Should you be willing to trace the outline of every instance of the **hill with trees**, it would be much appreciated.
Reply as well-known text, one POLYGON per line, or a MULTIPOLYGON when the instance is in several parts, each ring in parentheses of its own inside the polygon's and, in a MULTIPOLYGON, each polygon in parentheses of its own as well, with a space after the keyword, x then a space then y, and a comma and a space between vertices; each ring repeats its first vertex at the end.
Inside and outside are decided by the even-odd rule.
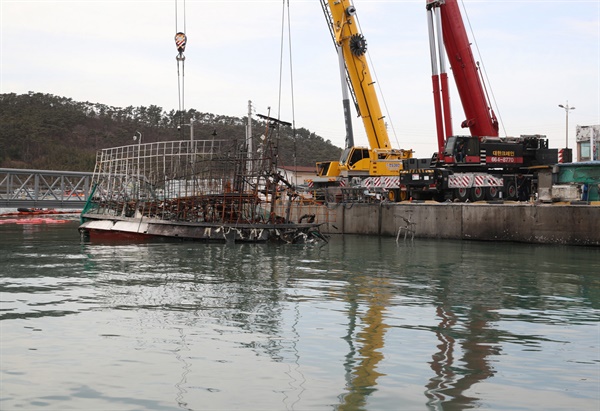
MULTIPOLYGON (((131 106, 123 108, 108 106, 100 103, 78 102, 66 97, 31 92, 19 95, 14 93, 0 94, 0 167, 8 168, 86 171, 93 171, 97 151, 106 148, 133 144, 132 137, 138 132, 143 134, 143 143, 188 139, 190 135, 189 126, 177 128, 181 124, 194 124, 194 139, 201 140, 214 138, 244 141, 247 119, 199 112, 193 109, 182 112, 172 110, 168 112, 155 105, 136 107, 131 106)), ((279 165, 314 166, 315 162, 339 158, 342 150, 305 128, 280 127, 279 151, 279 165)), ((261 135, 266 126, 265 121, 252 118, 253 133, 261 135)))

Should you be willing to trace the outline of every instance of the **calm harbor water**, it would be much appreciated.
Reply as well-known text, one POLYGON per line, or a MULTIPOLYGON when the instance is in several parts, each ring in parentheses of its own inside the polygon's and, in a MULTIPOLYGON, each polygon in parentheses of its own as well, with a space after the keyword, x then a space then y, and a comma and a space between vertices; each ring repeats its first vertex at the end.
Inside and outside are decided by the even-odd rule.
POLYGON ((210 245, 187 242, 136 244, 108 244, 80 243, 76 220, 61 224, 0 224, 0 410, 461 410, 473 408, 493 410, 599 410, 600 402, 600 248, 423 240, 396 243, 395 238, 339 236, 322 246, 272 245, 210 245))

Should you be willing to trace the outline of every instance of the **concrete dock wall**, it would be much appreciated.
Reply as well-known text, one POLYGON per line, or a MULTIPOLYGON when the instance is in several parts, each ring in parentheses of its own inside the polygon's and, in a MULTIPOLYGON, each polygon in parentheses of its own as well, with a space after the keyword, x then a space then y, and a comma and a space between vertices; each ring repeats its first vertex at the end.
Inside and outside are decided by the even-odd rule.
POLYGON ((561 205, 518 203, 490 204, 485 203, 425 203, 339 204, 335 207, 334 220, 323 227, 324 233, 356 234, 397 236, 399 228, 414 229, 415 237, 450 239, 460 239, 538 243, 600 246, 600 207, 587 205, 561 205))

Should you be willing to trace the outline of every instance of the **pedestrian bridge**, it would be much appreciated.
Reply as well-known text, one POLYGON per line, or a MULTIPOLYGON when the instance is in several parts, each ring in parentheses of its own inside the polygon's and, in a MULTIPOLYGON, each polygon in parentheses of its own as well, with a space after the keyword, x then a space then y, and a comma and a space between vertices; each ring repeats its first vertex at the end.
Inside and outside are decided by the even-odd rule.
POLYGON ((85 172, 41 170, 0 168, 0 208, 18 208, 22 207, 78 209, 83 209, 91 189, 92 172, 85 172))

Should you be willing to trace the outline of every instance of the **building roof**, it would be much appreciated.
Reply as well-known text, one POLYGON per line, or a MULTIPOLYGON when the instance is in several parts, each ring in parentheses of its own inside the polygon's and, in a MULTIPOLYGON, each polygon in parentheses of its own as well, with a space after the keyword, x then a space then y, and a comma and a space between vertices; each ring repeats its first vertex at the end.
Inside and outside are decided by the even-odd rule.
POLYGON ((314 173, 316 174, 316 170, 314 166, 298 166, 289 165, 285 166, 278 166, 278 168, 284 170, 292 172, 314 173))

